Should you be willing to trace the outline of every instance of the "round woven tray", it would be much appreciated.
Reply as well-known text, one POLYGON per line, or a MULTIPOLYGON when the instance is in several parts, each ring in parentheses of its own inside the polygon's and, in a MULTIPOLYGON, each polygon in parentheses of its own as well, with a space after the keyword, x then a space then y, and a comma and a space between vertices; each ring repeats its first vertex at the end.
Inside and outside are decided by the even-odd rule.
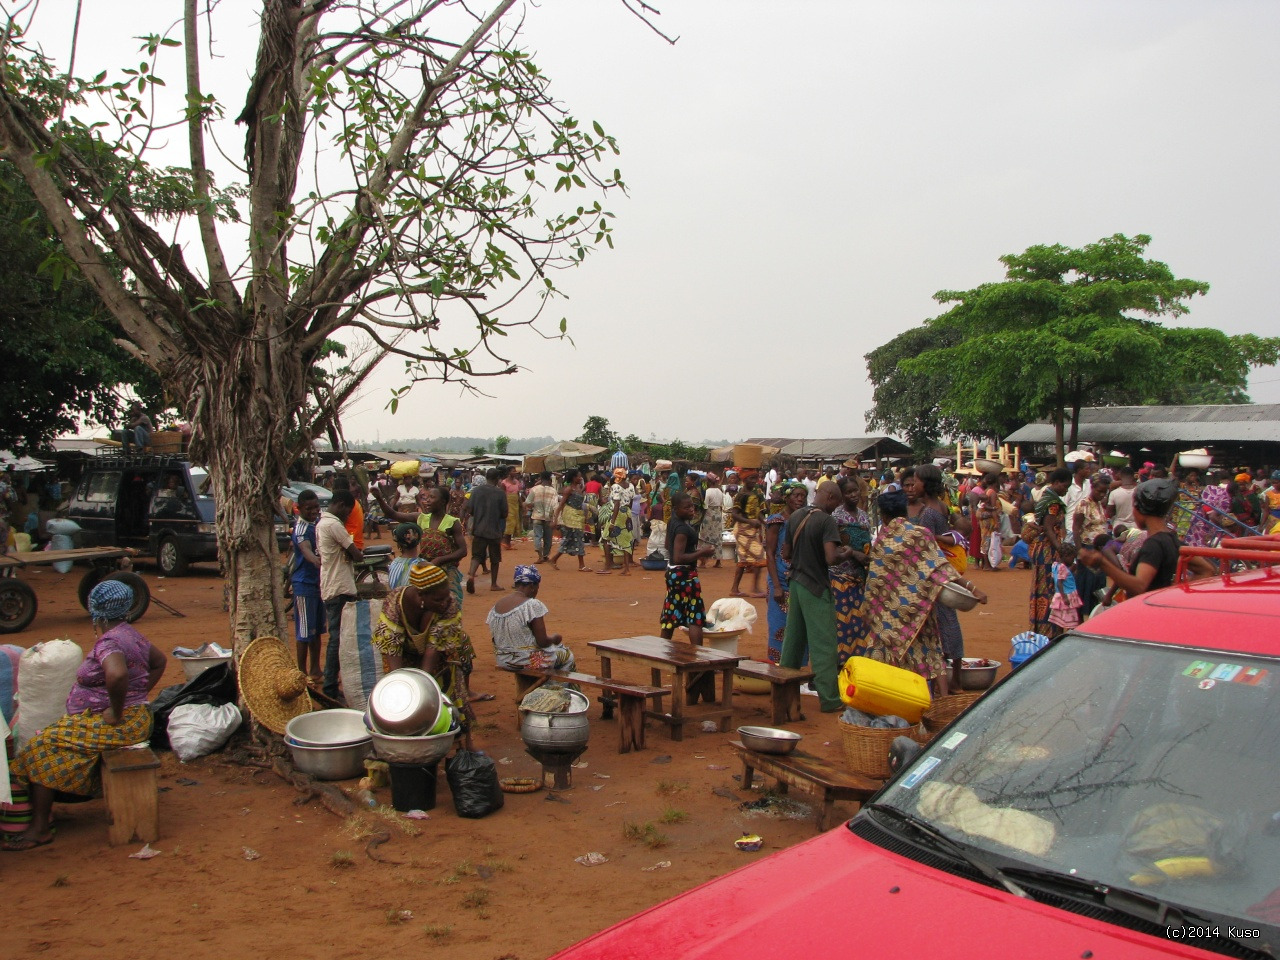
POLYGON ((905 736, 919 741, 923 733, 919 724, 910 727, 882 729, 859 726, 840 721, 843 750, 847 766, 853 772, 875 779, 886 779, 890 776, 889 753, 892 742, 896 737, 905 736))
POLYGON ((498 781, 502 791, 508 793, 531 793, 542 789, 543 785, 541 780, 533 778, 503 778, 498 781))
POLYGON ((935 699, 929 709, 924 712, 922 718, 927 741, 983 695, 986 691, 968 691, 935 699))

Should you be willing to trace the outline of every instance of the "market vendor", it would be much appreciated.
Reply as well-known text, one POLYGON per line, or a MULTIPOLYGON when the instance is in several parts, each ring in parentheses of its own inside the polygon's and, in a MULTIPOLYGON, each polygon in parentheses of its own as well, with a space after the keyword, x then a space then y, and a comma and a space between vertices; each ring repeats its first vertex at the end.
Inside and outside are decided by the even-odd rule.
POLYGON ((526 668, 566 670, 575 670, 576 662, 572 651, 564 645, 561 636, 547 631, 545 619, 549 611, 545 604, 537 598, 542 576, 534 565, 519 565, 515 568, 513 591, 496 602, 486 618, 491 631, 498 667, 515 670, 526 668))
POLYGON ((474 659, 474 652, 470 638, 465 629, 445 571, 434 564, 418 561, 409 568, 409 585, 391 590, 383 601, 381 613, 373 631, 372 643, 384 656, 388 670, 410 667, 422 669, 434 675, 447 696, 465 714, 468 749, 474 716, 469 703, 468 679, 474 659))
POLYGON ((99 638, 79 668, 66 705, 67 714, 38 733, 17 756, 11 769, 16 779, 28 782, 33 816, 27 829, 4 840, 0 847, 5 852, 24 851, 48 844, 54 839, 49 817, 56 794, 63 793, 86 797, 96 794, 99 783, 99 762, 102 752, 148 741, 153 720, 146 704, 147 696, 164 671, 167 657, 125 620, 135 598, 129 585, 108 579, 95 586, 88 596, 88 608, 99 638))

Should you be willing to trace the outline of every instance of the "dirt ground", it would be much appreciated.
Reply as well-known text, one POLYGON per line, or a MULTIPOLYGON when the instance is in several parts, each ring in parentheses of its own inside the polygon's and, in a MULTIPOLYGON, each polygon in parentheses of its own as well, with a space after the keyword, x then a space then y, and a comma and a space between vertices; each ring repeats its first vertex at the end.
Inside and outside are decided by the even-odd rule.
MULTIPOLYGON (((364 958, 439 947, 455 959, 542 958, 659 901, 814 835, 812 821, 746 811, 729 733, 703 733, 694 724, 677 744, 650 720, 646 750, 619 756, 614 721, 602 721, 593 706, 591 740, 569 791, 507 796, 504 809, 478 822, 456 817, 441 769, 437 806, 426 821, 388 826, 393 838, 368 857, 360 830, 313 802, 295 806, 293 789, 270 772, 230 765, 217 754, 186 765, 162 754, 159 857, 129 859, 141 846, 110 847, 102 801, 58 807, 56 842, 32 852, 0 856, 0 880, 5 888, 4 958, 89 958, 162 955, 178 949, 186 960, 250 956, 266 951, 296 958, 364 958), (760 833, 767 842, 761 853, 739 853, 732 842, 744 832, 760 833), (627 824, 655 826, 647 842, 624 837, 627 824), (588 868, 573 859, 589 852, 603 853, 609 862, 588 868)), ((565 557, 558 572, 543 568, 549 628, 563 634, 585 672, 600 666, 588 640, 656 633, 663 575, 636 568, 630 577, 579 574, 565 557)), ((513 680, 496 674, 484 618, 494 598, 484 581, 463 612, 479 654, 472 689, 495 694, 495 700, 478 704, 477 746, 498 760, 500 776, 538 775, 517 734, 513 680)), ((154 605, 137 626, 164 651, 228 636, 217 568, 197 565, 187 577, 169 580, 142 566, 154 596, 186 614, 181 620, 154 605)), ((1008 638, 1026 628, 1027 571, 972 574, 992 602, 962 616, 968 653, 1008 661, 1008 638)), ((67 636, 89 648, 93 632, 75 597, 80 570, 64 575, 42 566, 23 574, 39 595, 40 610, 31 628, 2 640, 29 646, 41 640, 67 636)), ((820 715, 814 698, 805 697, 804 750, 838 761, 842 756, 836 714, 820 715)), ((768 698, 738 695, 734 723, 768 723, 768 698)), ((707 604, 729 592, 733 570, 728 564, 701 574, 707 604)), ((765 659, 765 601, 756 600, 761 622, 741 643, 742 653, 765 659)), ((519 541, 504 557, 504 584, 514 563, 534 560, 532 545, 519 541)), ((160 686, 182 682, 181 669, 172 660, 160 686)), ((588 564, 600 565, 600 551, 588 549, 588 564)))

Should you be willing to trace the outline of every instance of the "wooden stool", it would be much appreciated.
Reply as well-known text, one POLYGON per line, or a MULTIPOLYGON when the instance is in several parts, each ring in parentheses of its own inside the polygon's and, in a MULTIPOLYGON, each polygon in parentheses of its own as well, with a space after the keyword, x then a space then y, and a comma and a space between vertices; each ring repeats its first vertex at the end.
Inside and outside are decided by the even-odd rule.
POLYGON ((768 663, 753 661, 743 661, 733 670, 736 676, 768 682, 770 687, 773 726, 779 726, 792 721, 805 719, 801 709, 801 686, 813 680, 813 671, 808 668, 794 669, 784 668, 768 663))
POLYGON ((743 764, 742 788, 749 791, 755 770, 777 779, 779 793, 786 793, 789 786, 794 786, 814 796, 816 800, 814 822, 819 831, 825 830, 830 822, 834 803, 838 801, 853 801, 861 803, 881 789, 883 782, 847 772, 820 758, 797 751, 787 755, 764 754, 750 749, 738 741, 730 741, 743 764))
POLYGON ((160 764, 152 750, 148 748, 126 748, 104 752, 102 756, 102 780, 105 799, 111 821, 108 834, 109 843, 114 846, 129 843, 134 837, 148 843, 158 839, 158 771, 160 764))

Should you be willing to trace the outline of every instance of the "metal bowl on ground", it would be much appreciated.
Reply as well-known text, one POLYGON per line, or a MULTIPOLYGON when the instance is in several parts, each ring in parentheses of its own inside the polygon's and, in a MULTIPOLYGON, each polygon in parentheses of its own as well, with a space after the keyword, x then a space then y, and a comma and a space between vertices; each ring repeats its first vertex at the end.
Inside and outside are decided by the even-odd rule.
POLYGON ((320 780, 344 780, 356 778, 364 774, 363 762, 370 752, 371 740, 367 737, 357 743, 325 746, 310 746, 286 740, 295 768, 320 780))
POLYGON ((958 611, 970 611, 978 604, 978 598, 972 593, 953 581, 943 585, 939 593, 939 602, 945 606, 958 611))
POLYGON ((802 738, 801 734, 783 729, 759 726, 741 726, 736 729, 743 746, 761 753, 778 754, 788 754, 794 751, 802 738))
POLYGON ((373 748, 379 759, 392 763, 415 764, 424 766, 438 761, 450 752, 460 730, 456 728, 440 734, 420 736, 393 736, 371 731, 373 748))
POLYGON ((417 736, 423 734, 434 726, 439 718, 443 701, 439 686, 429 672, 414 668, 401 668, 390 672, 380 679, 370 693, 368 706, 375 730, 384 734, 398 736, 417 736))
POLYGON ((369 732, 365 726, 362 711, 343 708, 315 711, 295 717, 288 722, 285 729, 285 735, 292 743, 304 746, 327 747, 350 745, 369 740, 369 732))
POLYGON ((1000 661, 989 660, 986 664, 980 665, 976 658, 963 658, 960 673, 960 687, 964 690, 986 690, 994 683, 998 669, 1001 665, 1000 661))

